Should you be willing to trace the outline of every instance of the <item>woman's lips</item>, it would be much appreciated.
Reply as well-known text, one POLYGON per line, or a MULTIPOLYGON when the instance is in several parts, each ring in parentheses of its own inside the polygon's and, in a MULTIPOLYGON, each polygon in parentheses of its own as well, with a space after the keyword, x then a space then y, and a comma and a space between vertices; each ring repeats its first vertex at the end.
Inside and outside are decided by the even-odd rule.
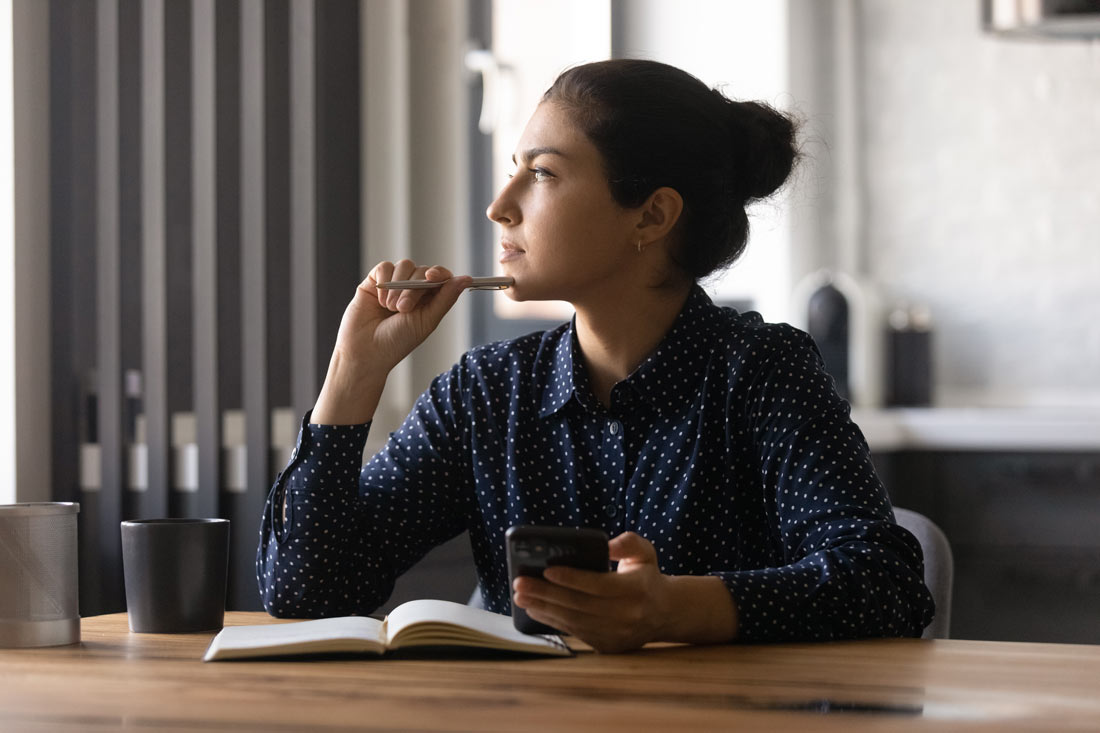
POLYGON ((502 242, 502 252, 499 259, 500 264, 516 260, 523 256, 525 252, 513 243, 507 242, 502 242))

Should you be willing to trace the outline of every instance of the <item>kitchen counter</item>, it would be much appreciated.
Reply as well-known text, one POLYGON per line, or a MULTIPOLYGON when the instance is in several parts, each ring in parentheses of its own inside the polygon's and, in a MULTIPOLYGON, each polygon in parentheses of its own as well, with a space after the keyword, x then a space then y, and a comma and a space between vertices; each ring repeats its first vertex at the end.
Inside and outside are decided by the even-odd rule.
POLYGON ((1100 408, 991 408, 934 407, 930 408, 853 409, 852 417, 862 430, 872 450, 876 452, 911 450, 946 450, 995 451, 1006 450, 1086 452, 1100 451, 1100 408))

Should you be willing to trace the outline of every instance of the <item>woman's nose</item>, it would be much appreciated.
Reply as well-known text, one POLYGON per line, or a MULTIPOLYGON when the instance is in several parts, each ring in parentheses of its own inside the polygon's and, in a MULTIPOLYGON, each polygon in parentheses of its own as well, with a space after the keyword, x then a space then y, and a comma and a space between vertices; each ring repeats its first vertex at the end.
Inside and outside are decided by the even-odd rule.
POLYGON ((486 210, 486 216, 493 222, 504 225, 511 225, 517 223, 519 219, 517 208, 509 195, 509 190, 510 186, 506 184, 494 200, 489 205, 486 210))

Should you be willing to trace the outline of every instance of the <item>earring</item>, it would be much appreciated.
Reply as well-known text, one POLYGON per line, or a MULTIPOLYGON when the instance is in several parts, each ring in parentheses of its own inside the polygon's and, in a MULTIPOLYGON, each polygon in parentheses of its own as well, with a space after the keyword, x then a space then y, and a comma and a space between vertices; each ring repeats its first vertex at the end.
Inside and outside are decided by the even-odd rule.
POLYGON ((641 240, 638 240, 637 244, 636 245, 638 253, 642 255, 644 248, 641 240))

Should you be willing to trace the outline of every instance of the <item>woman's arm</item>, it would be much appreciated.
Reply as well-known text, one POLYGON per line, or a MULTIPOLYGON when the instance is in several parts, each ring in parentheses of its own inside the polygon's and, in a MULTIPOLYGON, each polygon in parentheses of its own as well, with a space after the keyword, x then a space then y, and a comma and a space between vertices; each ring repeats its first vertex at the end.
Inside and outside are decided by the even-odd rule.
POLYGON ((875 472, 864 436, 850 418, 850 405, 839 397, 810 336, 789 327, 777 327, 756 350, 770 354, 741 404, 730 408, 743 414, 756 448, 762 480, 759 497, 778 557, 774 567, 714 573, 724 580, 739 610, 740 638, 755 641, 821 640, 862 637, 917 636, 932 617, 933 601, 923 582, 922 550, 913 536, 894 522, 888 494, 875 472))
POLYGON ((432 332, 455 303, 469 281, 468 277, 454 277, 446 268, 417 266, 408 259, 394 264, 382 261, 360 285, 343 316, 325 380, 313 412, 313 420, 315 424, 350 425, 366 423, 372 419, 389 372, 421 343, 432 332), (398 279, 421 279, 447 282, 437 290, 380 290, 376 285, 398 279))
MULTIPOLYGON (((372 420, 390 371, 420 344, 431 333, 454 304, 464 288, 467 277, 454 278, 447 268, 418 266, 407 259, 396 263, 380 262, 361 283, 343 315, 324 383, 312 413, 311 422, 318 425, 363 425, 372 420), (412 290, 390 291, 377 288, 378 284, 397 279, 416 279, 421 278, 435 281, 452 280, 437 291, 412 290)), ((285 521, 286 511, 285 504, 280 510, 285 521)))
MULTIPOLYGON (((383 572, 404 548, 383 547, 370 536, 372 527, 378 526, 385 508, 366 506, 364 496, 399 506, 403 494, 394 491, 387 500, 388 478, 374 491, 359 482, 363 445, 389 371, 428 336, 459 297, 467 278, 453 278, 445 268, 426 268, 404 261, 378 264, 358 288, 343 317, 326 378, 316 406, 302 428, 291 462, 275 482, 265 508, 257 557, 257 577, 265 607, 275 615, 318 616, 359 612, 382 601, 392 585, 391 573, 383 572), (417 279, 452 280, 434 292, 386 291, 375 286, 392 279, 417 279)), ((431 411, 445 408, 434 402, 431 389, 417 404, 421 413, 408 418, 436 420, 431 411)), ((381 455, 399 452, 392 439, 381 455)))
POLYGON ((464 435, 467 390, 466 359, 435 379, 382 449, 364 466, 359 466, 368 426, 322 426, 305 420, 294 458, 272 488, 264 514, 257 560, 257 576, 265 609, 274 616, 307 618, 370 613, 389 597, 396 578, 433 548, 466 530, 471 506, 469 491, 472 473, 464 435), (274 508, 286 506, 285 517, 274 508))

